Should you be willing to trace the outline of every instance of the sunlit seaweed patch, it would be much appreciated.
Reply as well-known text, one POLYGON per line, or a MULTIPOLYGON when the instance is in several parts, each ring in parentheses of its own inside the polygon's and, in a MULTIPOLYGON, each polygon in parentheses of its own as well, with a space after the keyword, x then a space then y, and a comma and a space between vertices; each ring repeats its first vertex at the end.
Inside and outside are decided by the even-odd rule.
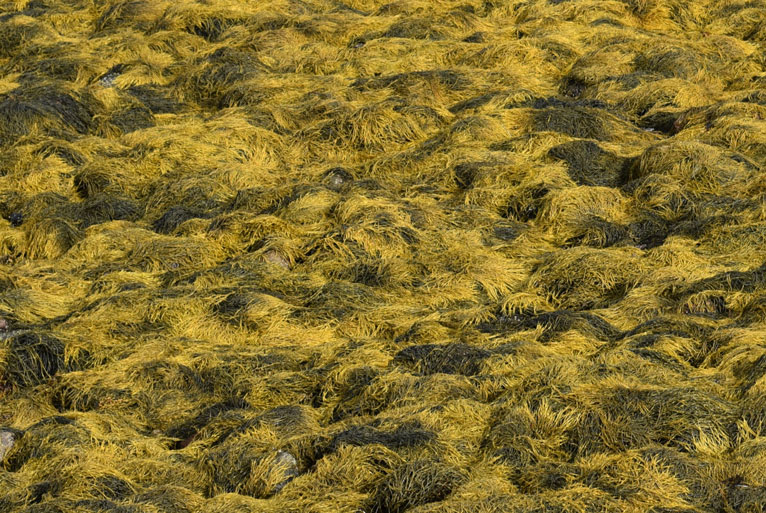
POLYGON ((0 513, 393 512, 763 513, 766 509, 766 4, 764 0, 466 0, 336 1, 2 0, 0 12, 0 513))

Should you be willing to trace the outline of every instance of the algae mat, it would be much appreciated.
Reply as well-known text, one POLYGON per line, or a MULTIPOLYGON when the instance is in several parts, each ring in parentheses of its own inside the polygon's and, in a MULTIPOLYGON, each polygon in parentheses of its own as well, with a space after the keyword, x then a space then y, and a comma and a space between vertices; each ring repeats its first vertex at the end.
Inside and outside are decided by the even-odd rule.
POLYGON ((594 0, 329 1, 16 0, 0 5, 0 513, 389 512, 756 513, 766 508, 766 1, 594 0))

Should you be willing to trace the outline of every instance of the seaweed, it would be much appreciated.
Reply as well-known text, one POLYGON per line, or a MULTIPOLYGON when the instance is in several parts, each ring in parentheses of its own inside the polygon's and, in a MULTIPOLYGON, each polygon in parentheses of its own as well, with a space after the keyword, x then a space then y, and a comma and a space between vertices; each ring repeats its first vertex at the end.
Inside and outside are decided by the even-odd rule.
POLYGON ((369 508, 371 512, 376 513, 386 512, 399 513, 413 507, 439 501, 447 497, 465 478, 457 469, 441 462, 425 460, 417 460, 398 467, 375 487, 369 508))
POLYGON ((667 291, 667 296, 676 299, 703 291, 712 290, 751 292, 760 288, 766 283, 766 264, 763 264, 749 271, 728 271, 706 278, 696 281, 677 291, 672 289, 667 291))
POLYGON ((44 495, 57 493, 58 483, 51 481, 40 481, 42 482, 35 483, 28 487, 26 491, 26 504, 29 505, 37 504, 41 502, 44 495))
POLYGON ((73 179, 74 187, 81 198, 88 198, 107 191, 113 183, 111 178, 106 171, 90 168, 86 168, 78 172, 73 179))
POLYGON ((145 504, 153 506, 162 513, 192 513, 202 506, 203 498, 183 487, 171 485, 159 485, 138 493, 131 497, 131 501, 138 504, 145 504))
POLYGON ((536 109, 559 108, 571 108, 575 107, 580 108, 600 109, 611 110, 612 108, 609 104, 601 100, 591 99, 570 99, 566 97, 562 98, 558 97, 537 97, 533 98, 526 98, 521 101, 513 102, 506 104, 505 108, 531 108, 536 109))
POLYGON ((636 57, 634 63, 635 70, 646 71, 659 74, 666 77, 679 77, 688 78, 699 72, 705 65, 705 60, 700 56, 690 49, 678 47, 669 47, 671 48, 655 50, 648 54, 641 54, 636 57))
POLYGON ((143 106, 135 106, 127 109, 123 111, 114 113, 110 120, 110 122, 124 133, 129 133, 133 131, 148 128, 154 126, 154 121, 152 113, 149 109, 143 106))
POLYGON ((542 334, 539 339, 542 343, 549 341, 556 335, 574 329, 602 341, 610 341, 623 337, 623 333, 602 318, 592 313, 567 310, 561 310, 537 314, 525 312, 511 316, 500 315, 493 320, 482 322, 477 325, 478 330, 485 333, 512 333, 531 329, 542 328, 542 334))
POLYGON ((443 39, 446 35, 445 31, 440 29, 436 23, 430 19, 408 18, 394 23, 385 30, 380 37, 395 38, 428 39, 433 40, 443 39))
POLYGON ((16 387, 23 387, 34 386, 46 381, 65 368, 64 357, 64 346, 61 341, 49 334, 31 333, 22 333, 3 341, 10 352, 5 364, 4 379, 16 387))
POLYGON ((14 447, 7 455, 3 463, 6 469, 11 472, 18 472, 25 465, 35 460, 44 459, 50 456, 54 448, 50 444, 68 447, 84 446, 91 442, 91 435, 89 431, 76 423, 70 418, 62 416, 44 417, 38 422, 26 428, 14 447))
POLYGON ((764 193, 766 155, 762 1, 621 0, 612 2, 540 0, 313 2, 286 0, 261 2, 110 0, 101 1, 27 0, 3 3, 0 27, 0 420, 0 510, 11 513, 303 511, 534 512, 725 512, 763 510, 766 357, 761 346, 766 308, 764 193))
POLYGON ((579 140, 562 144, 551 148, 548 153, 551 157, 561 160, 567 163, 569 174, 573 181, 579 185, 619 187, 625 183, 628 169, 632 166, 633 160, 628 158, 620 157, 603 149, 593 141, 579 140))
POLYGON ((7 145, 19 137, 29 134, 35 123, 40 123, 47 128, 47 132, 56 135, 67 129, 74 134, 87 134, 93 127, 93 110, 80 96, 55 86, 46 84, 14 89, 0 97, 0 119, 3 123, 3 128, 0 132, 0 144, 7 145))
POLYGON ((351 86, 361 90, 374 90, 386 88, 391 88, 395 91, 399 92, 403 92, 408 88, 424 84, 433 81, 438 83, 452 90, 462 90, 467 88, 472 83, 465 75, 453 70, 429 70, 370 77, 366 77, 360 78, 352 82, 351 86))
POLYGON ((210 496, 221 493, 238 493, 259 498, 267 498, 280 491, 290 481, 298 475, 295 459, 288 453, 281 451, 270 454, 264 454, 248 444, 232 442, 215 448, 207 452, 199 464, 205 467, 210 475, 212 482, 208 492, 210 496))
POLYGON ((493 229, 493 235, 499 239, 508 242, 515 240, 524 230, 526 226, 522 223, 518 223, 510 221, 496 223, 493 229))
POLYGON ((640 265, 630 251, 625 251, 621 248, 610 249, 615 257, 611 259, 604 253, 596 249, 581 247, 569 248, 565 254, 550 257, 536 269, 533 275, 533 283, 540 287, 553 303, 564 308, 586 309, 604 307, 619 301, 636 285, 640 265))
POLYGON ((178 226, 187 220, 204 216, 204 214, 195 211, 184 205, 178 205, 170 208, 161 215, 152 225, 154 231, 161 234, 170 234, 174 232, 178 226))
POLYGON ((642 249, 650 249, 662 245, 668 237, 673 231, 673 225, 653 212, 645 212, 638 220, 633 222, 628 225, 628 229, 631 239, 634 240, 637 246, 642 249))
MULTIPOLYGON (((16 22, 7 18, 3 20, 2 27, 0 31, 0 55, 4 58, 10 57, 29 40, 34 38, 40 31, 40 27, 35 24, 25 24, 16 22)), ((14 13, 5 13, 6 16, 14 13)))
POLYGON ((449 108, 449 111, 453 114, 458 114, 464 111, 481 107, 490 102, 497 95, 493 93, 488 93, 479 96, 458 102, 449 108))
POLYGON ((417 371, 424 374, 430 374, 439 372, 451 374, 474 375, 480 373, 482 361, 490 356, 491 352, 481 348, 459 343, 441 345, 429 344, 411 346, 401 350, 394 355, 393 362, 413 367, 417 371))
POLYGON ((510 220, 523 223, 535 219, 543 205, 545 196, 551 191, 543 184, 537 185, 530 185, 521 190, 517 191, 510 199, 505 209, 504 216, 510 220))
POLYGON ((28 258, 37 259, 55 258, 64 254, 83 237, 82 231, 72 222, 63 218, 40 219, 33 223, 25 223, 27 243, 25 253, 28 258))
POLYGON ((352 282, 361 284, 372 287, 380 287, 386 285, 390 280, 390 271, 387 264, 381 259, 370 258, 370 259, 355 262, 342 276, 346 277, 352 282))
POLYGON ((534 112, 534 126, 536 131, 550 131, 562 133, 573 137, 595 139, 601 141, 609 139, 609 132, 607 123, 597 110, 588 107, 568 106, 542 108, 534 112))
POLYGON ((486 34, 480 31, 472 34, 468 36, 461 41, 471 43, 484 43, 486 40, 486 34))
POLYGON ((584 221, 581 226, 582 233, 568 239, 564 244, 565 247, 580 246, 582 245, 591 247, 606 248, 629 240, 631 233, 630 228, 619 224, 607 221, 597 216, 588 216, 584 221))
POLYGON ((435 440, 435 434, 423 428, 418 422, 398 426, 392 430, 385 430, 377 429, 371 426, 354 426, 332 436, 328 443, 323 444, 314 455, 318 459, 329 453, 337 451, 340 447, 347 445, 361 447, 373 444, 379 444, 393 450, 419 446, 435 440))
POLYGON ((131 200, 112 196, 105 194, 90 195, 83 203, 77 217, 80 222, 80 228, 86 228, 90 226, 103 223, 114 220, 122 220, 135 221, 141 217, 141 213, 137 204, 131 200))
POLYGON ((458 186, 463 189, 467 189, 470 188, 476 178, 477 173, 483 168, 491 165, 491 162, 466 162, 456 165, 454 169, 455 181, 458 186))
POLYGON ((645 129, 649 129, 655 131, 668 135, 675 135, 679 130, 680 125, 679 120, 679 114, 672 111, 656 111, 642 116, 638 122, 638 126, 645 129))
POLYGON ((92 512, 127 513, 141 513, 142 509, 135 505, 123 505, 108 499, 85 499, 81 500, 73 501, 70 507, 92 512))
POLYGON ((152 114, 158 114, 177 113, 180 109, 182 104, 168 94, 169 91, 164 90, 161 86, 149 85, 135 85, 126 89, 126 92, 138 99, 152 114))
POLYGON ((655 445, 664 445, 685 452, 690 451, 701 437, 728 441, 736 431, 734 424, 737 413, 733 405, 715 396, 697 390, 679 389, 660 390, 648 388, 640 389, 621 386, 606 392, 601 406, 591 415, 584 415, 567 435, 571 437, 567 445, 575 457, 584 457, 599 452, 618 452, 655 445), (697 422, 677 424, 678 418, 694 418, 697 422))
POLYGON ((53 140, 45 143, 34 153, 46 157, 53 155, 57 156, 72 166, 79 166, 85 163, 86 157, 71 145, 53 140))
POLYGON ((104 498, 111 500, 122 500, 131 496, 135 493, 135 489, 128 481, 116 476, 105 474, 95 479, 92 485, 95 494, 100 494, 104 496, 104 498))
POLYGON ((214 418, 222 413, 235 409, 246 409, 250 407, 248 402, 240 398, 232 398, 225 401, 217 403, 207 407, 192 418, 168 430, 167 436, 181 440, 176 447, 181 448, 185 447, 199 430, 209 423, 214 418))
POLYGON ((567 97, 576 98, 580 98, 583 94, 587 88, 587 84, 582 80, 571 76, 567 76, 563 80, 560 88, 563 95, 567 97))
POLYGON ((223 19, 218 17, 211 17, 200 20, 196 23, 188 27, 187 30, 192 33, 204 38, 207 42, 217 42, 225 31, 231 24, 230 20, 223 19))

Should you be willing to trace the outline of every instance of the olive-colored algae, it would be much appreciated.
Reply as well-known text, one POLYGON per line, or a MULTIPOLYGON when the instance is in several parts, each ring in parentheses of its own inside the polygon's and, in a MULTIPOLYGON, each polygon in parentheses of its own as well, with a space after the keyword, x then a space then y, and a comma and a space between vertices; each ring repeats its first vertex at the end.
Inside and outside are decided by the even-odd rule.
POLYGON ((766 501, 766 329, 766 222, 764 204, 766 149, 766 2, 662 0, 468 0, 207 2, 6 0, 0 8, 0 512, 525 512, 761 512, 766 501))

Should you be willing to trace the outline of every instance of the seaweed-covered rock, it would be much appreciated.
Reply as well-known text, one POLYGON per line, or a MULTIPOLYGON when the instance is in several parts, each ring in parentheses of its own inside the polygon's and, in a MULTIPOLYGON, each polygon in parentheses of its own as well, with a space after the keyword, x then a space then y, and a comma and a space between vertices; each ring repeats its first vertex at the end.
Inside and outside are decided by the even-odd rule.
POLYGON ((7 347, 8 355, 5 359, 4 377, 11 384, 18 387, 34 386, 44 382, 49 379, 65 367, 64 356, 64 345, 60 340, 49 334, 44 334, 33 332, 22 332, 1 342, 7 347))
POLYGON ((95 105, 94 100, 51 84, 43 84, 29 87, 20 87, 0 96, 0 120, 4 121, 0 134, 0 144, 8 144, 18 137, 27 135, 36 126, 44 127, 47 133, 55 134, 62 130, 76 134, 86 134, 92 128, 95 105))
POLYGON ((567 106, 545 108, 535 111, 533 116, 535 129, 541 131, 552 131, 568 135, 572 137, 602 140, 609 140, 609 122, 599 110, 583 107, 567 106))
POLYGON ((399 513, 414 507, 443 500, 460 484, 466 480, 465 475, 452 466, 437 461, 417 460, 398 467, 377 485, 371 498, 370 511, 377 513, 387 512, 399 513))
POLYGON ((273 479, 279 481, 272 487, 273 493, 277 493, 283 489, 289 482, 299 475, 299 471, 296 458, 288 452, 284 451, 278 451, 271 462, 270 474, 271 473, 281 474, 281 481, 278 477, 273 479))
POLYGON ((124 133, 128 133, 154 126, 154 119, 152 113, 148 108, 141 105, 130 107, 122 111, 116 113, 111 117, 110 122, 118 128, 124 133))
POLYGON ((415 369, 425 374, 440 372, 453 374, 476 375, 480 370, 482 361, 491 355, 491 351, 465 344, 455 343, 442 345, 428 344, 411 346, 400 351, 394 356, 393 362, 412 366, 415 369))
POLYGON ((532 277, 533 283, 538 285, 553 302, 565 308, 584 309, 606 306, 622 299, 632 287, 638 283, 641 268, 641 264, 635 251, 630 248, 598 249, 582 248, 576 247, 552 256, 537 269, 532 277))
POLYGON ((552 157, 562 160, 567 163, 570 176, 578 185, 617 187, 625 181, 627 170, 632 163, 631 159, 620 157, 602 149, 598 144, 587 140, 576 140, 551 148, 548 154, 552 157))
POLYGON ((164 234, 170 234, 182 223, 190 219, 200 217, 200 213, 184 205, 178 205, 170 208, 158 219, 153 223, 152 227, 157 233, 164 234))
POLYGON ((296 458, 286 451, 280 451, 263 453, 251 447, 237 443, 229 443, 217 449, 208 452, 204 463, 210 470, 213 481, 212 490, 218 492, 234 492, 261 498, 269 497, 279 492, 292 480, 300 474, 296 458))
POLYGON ((417 423, 408 423, 399 426, 392 430, 386 430, 375 428, 371 426, 355 426, 334 435, 327 446, 318 451, 320 456, 326 452, 332 452, 344 445, 363 446, 371 444, 380 444, 391 449, 398 449, 417 446, 433 440, 435 435, 421 426, 417 423))
POLYGON ((153 114, 158 114, 175 113, 181 108, 181 104, 175 99, 168 94, 173 92, 160 86, 146 85, 136 85, 128 88, 126 91, 140 101, 153 114))

